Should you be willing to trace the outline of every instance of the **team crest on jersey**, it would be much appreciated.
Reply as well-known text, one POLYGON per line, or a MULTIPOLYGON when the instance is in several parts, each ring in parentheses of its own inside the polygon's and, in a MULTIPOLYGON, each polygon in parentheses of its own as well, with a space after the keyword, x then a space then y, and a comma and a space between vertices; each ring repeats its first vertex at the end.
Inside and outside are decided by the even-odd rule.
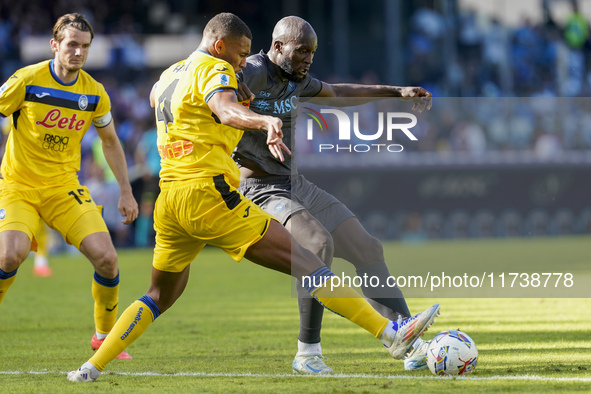
POLYGON ((272 108, 271 104, 270 104, 263 100, 256 100, 252 102, 251 105, 252 106, 259 109, 264 112, 270 111, 272 108))
POLYGON ((6 216, 6 211, 3 207, 1 210, 0 208, 0 220, 4 220, 6 216))
POLYGON ((220 84, 225 85, 229 85, 229 76, 225 74, 221 74, 220 77, 220 84))
POLYGON ((85 95, 81 95, 78 101, 78 105, 81 110, 86 110, 86 109, 88 106, 88 97, 85 95))
POLYGON ((273 212, 275 213, 278 213, 284 210, 286 206, 287 205, 283 202, 279 202, 281 203, 277 203, 273 208, 273 212))

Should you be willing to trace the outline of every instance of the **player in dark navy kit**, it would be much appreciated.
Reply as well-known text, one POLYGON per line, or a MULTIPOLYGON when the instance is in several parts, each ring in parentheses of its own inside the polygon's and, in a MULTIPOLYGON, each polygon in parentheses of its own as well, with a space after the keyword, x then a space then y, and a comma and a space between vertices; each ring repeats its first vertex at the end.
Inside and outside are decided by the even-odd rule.
MULTIPOLYGON (((329 267, 334 257, 339 257, 353 263, 359 276, 378 277, 385 284, 390 274, 385 262, 381 243, 367 232, 352 212, 333 196, 317 187, 299 174, 292 158, 287 156, 284 162, 275 159, 268 150, 265 133, 244 133, 234 155, 241 172, 241 192, 279 220, 302 246, 314 252, 329 267)), ((431 107, 431 93, 420 87, 401 87, 382 85, 330 84, 311 77, 308 73, 317 47, 317 37, 311 25, 299 17, 290 16, 280 20, 274 28, 271 47, 267 55, 263 52, 250 56, 245 67, 239 75, 239 100, 251 100, 250 108, 257 113, 281 117, 283 124, 284 141, 291 150, 292 134, 291 108, 296 108, 300 97, 393 97, 414 101, 413 110, 422 111, 431 107)), ((300 318, 300 330, 297 353, 293 363, 293 372, 309 374, 328 373, 334 372, 323 362, 320 344, 320 335, 323 307, 298 285, 300 318)), ((404 319, 412 316, 399 288, 376 289, 366 288, 362 291, 377 310, 391 320, 404 319)), ((414 344, 416 349, 421 341, 414 344)))

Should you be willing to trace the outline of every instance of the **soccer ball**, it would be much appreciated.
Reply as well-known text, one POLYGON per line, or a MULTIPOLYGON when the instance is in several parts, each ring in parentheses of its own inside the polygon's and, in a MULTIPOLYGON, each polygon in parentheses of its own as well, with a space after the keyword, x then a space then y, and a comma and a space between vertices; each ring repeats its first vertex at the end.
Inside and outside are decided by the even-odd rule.
POLYGON ((427 350, 427 363, 430 370, 433 374, 443 376, 443 375, 456 376, 473 372, 477 365, 478 351, 473 340, 466 334, 460 331, 454 330, 440 332, 432 339, 427 350))

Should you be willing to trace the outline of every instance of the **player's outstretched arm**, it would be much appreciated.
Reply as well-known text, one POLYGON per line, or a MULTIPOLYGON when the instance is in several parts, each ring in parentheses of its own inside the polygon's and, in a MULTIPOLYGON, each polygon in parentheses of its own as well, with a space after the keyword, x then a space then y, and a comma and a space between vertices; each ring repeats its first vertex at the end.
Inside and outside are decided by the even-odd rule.
POLYGON ((236 128, 246 130, 259 130, 267 132, 267 144, 274 157, 284 162, 283 150, 290 155, 291 153, 289 149, 282 140, 283 136, 281 129, 282 125, 282 121, 277 117, 261 115, 257 114, 238 103, 235 90, 226 90, 215 93, 209 100, 207 104, 220 120, 221 123, 236 128))
POLYGON ((344 83, 342 84, 329 84, 322 81, 322 88, 316 97, 395 97, 407 101, 413 101, 413 109, 420 113, 425 109, 430 110, 432 103, 432 94, 421 87, 402 87, 386 85, 373 85, 351 84, 344 83))
POLYGON ((120 189, 120 197, 118 207, 120 214, 126 218, 121 221, 125 224, 131 224, 138 216, 138 204, 133 196, 131 187, 128 176, 128 171, 125 156, 121 144, 117 135, 112 120, 107 126, 97 129, 100 139, 101 137, 103 151, 106 161, 113 172, 118 182, 120 189))

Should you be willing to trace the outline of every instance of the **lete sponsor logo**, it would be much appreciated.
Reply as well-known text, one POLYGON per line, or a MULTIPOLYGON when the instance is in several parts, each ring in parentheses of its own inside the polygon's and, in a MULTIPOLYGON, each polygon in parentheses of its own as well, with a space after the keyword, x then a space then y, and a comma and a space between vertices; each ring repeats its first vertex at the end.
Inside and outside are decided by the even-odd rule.
POLYGON ((77 119, 77 116, 75 112, 71 117, 62 116, 60 109, 51 109, 45 116, 43 120, 34 122, 38 125, 42 126, 46 128, 52 128, 56 127, 60 129, 64 129, 80 131, 84 128, 85 120, 81 119, 77 119))

